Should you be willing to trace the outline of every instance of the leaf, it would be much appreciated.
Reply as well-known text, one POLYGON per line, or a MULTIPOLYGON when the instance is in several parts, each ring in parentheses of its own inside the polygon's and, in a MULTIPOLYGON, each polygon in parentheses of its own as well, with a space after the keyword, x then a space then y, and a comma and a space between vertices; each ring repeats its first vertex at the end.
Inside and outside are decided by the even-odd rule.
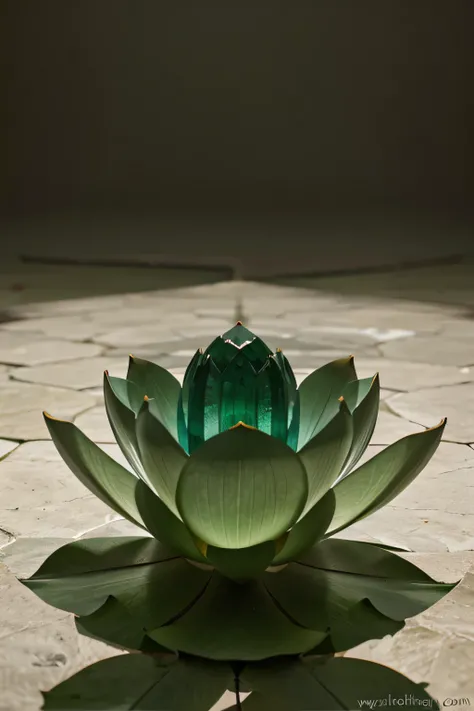
POLYGON ((326 531, 332 519, 335 506, 335 497, 333 491, 329 490, 313 507, 291 530, 280 552, 276 554, 271 565, 279 565, 295 559, 321 539, 326 531))
POLYGON ((165 654, 175 656, 175 653, 159 645, 147 635, 137 620, 128 613, 127 609, 114 598, 110 596, 104 604, 92 614, 75 619, 76 628, 79 633, 121 649, 128 650, 134 650, 149 654, 165 654))
POLYGON ((136 499, 139 512, 149 532, 164 545, 176 551, 185 557, 203 563, 207 562, 205 557, 200 553, 192 536, 184 524, 167 507, 143 482, 139 482, 136 491, 136 499))
POLYGON ((323 664, 308 660, 307 664, 310 668, 310 672, 339 702, 339 708, 348 709, 360 708, 360 699, 380 700, 379 707, 390 702, 395 706, 395 699, 406 709, 417 711, 421 708, 428 707, 434 711, 438 710, 438 704, 426 692, 422 684, 416 684, 398 672, 385 666, 363 660, 348 658, 334 658, 323 664))
POLYGON ((343 469, 343 476, 351 471, 360 459, 368 446, 376 425, 380 401, 380 386, 378 374, 373 377, 351 382, 345 389, 343 395, 353 416, 353 442, 343 469))
POLYGON ((58 608, 80 615, 89 615, 103 605, 111 595, 144 627, 165 624, 180 614, 197 600, 208 583, 211 573, 198 568, 179 558, 172 558, 170 553, 153 539, 118 539, 89 539, 68 544, 50 556, 36 574, 22 582, 45 602, 58 608))
POLYGON ((333 617, 330 634, 332 642, 335 648, 341 650, 351 649, 371 639, 380 639, 388 635, 393 635, 404 627, 404 622, 392 619, 379 612, 368 599, 363 599, 338 616, 333 617))
POLYGON ((305 664, 299 661, 284 661, 276 660, 246 666, 241 675, 242 679, 254 690, 260 704, 255 707, 257 711, 261 708, 265 711, 311 711, 316 708, 325 711, 332 711, 340 708, 334 698, 315 678, 305 664))
POLYGON ((308 630, 296 624, 280 611, 259 581, 253 581, 243 584, 234 583, 215 572, 205 592, 192 608, 171 625, 147 630, 148 635, 162 645, 191 654, 217 660, 234 659, 245 660, 256 660, 275 655, 297 654, 309 650, 325 637, 325 632, 308 630))
POLYGON ((301 384, 298 389, 300 402, 300 422, 298 446, 298 451, 327 424, 337 413, 339 409, 339 399, 348 383, 357 378, 352 356, 346 359, 335 360, 318 369, 308 376, 301 384))
POLYGON ((307 658, 303 661, 274 661, 248 665, 244 669, 241 676, 243 681, 254 689, 260 704, 255 707, 255 711, 298 711, 314 709, 322 709, 326 711, 353 710, 361 708, 379 708, 383 706, 398 705, 414 710, 423 707, 438 709, 437 705, 426 692, 421 684, 416 684, 407 678, 387 667, 370 662, 348 658, 316 659, 307 658))
POLYGON ((306 501, 308 484, 305 470, 297 454, 284 443, 263 433, 240 425, 207 441, 189 458, 181 474, 176 494, 177 507, 184 522, 196 536, 211 545, 228 548, 243 548, 279 538, 299 517, 306 501))
POLYGON ((415 434, 409 435, 388 447, 337 483, 334 488, 336 499, 336 507, 333 519, 327 535, 331 535, 364 518, 387 504, 406 488, 424 468, 435 452, 441 439, 446 422, 444 419, 438 426, 415 434))
POLYGON ((432 578, 412 563, 399 556, 388 551, 382 544, 378 546, 373 543, 369 543, 342 539, 331 538, 322 541, 311 549, 306 555, 300 556, 298 560, 304 564, 310 565, 321 569, 386 578, 404 579, 421 582, 434 582, 432 578))
POLYGON ((135 503, 135 489, 138 481, 136 477, 114 460, 89 439, 72 423, 54 418, 44 412, 45 421, 56 448, 67 465, 77 478, 95 495, 120 515, 139 526, 144 526, 135 503))
MULTIPOLYGON (((311 629, 332 629, 334 625, 358 603, 368 599, 376 610, 392 620, 400 621, 420 613, 442 598, 452 589, 452 585, 440 584, 430 580, 426 582, 416 578, 418 572, 422 576, 421 571, 409 572, 410 577, 393 572, 391 577, 366 574, 363 566, 357 571, 332 570, 318 567, 317 557, 314 563, 310 555, 303 557, 301 562, 291 563, 283 570, 276 574, 266 573, 263 580, 265 586, 284 612, 299 624, 311 629)), ((331 635, 331 640, 334 646, 335 641, 331 635)))
POLYGON ((153 412, 174 438, 178 440, 177 422, 178 406, 181 390, 181 386, 178 380, 166 369, 152 362, 130 356, 127 380, 134 382, 140 391, 142 400, 146 396, 154 402, 151 406, 153 412))
POLYGON ((248 548, 236 549, 227 549, 208 546, 206 552, 206 556, 207 562, 215 567, 225 576, 235 580, 240 581, 255 577, 261 573, 270 565, 275 554, 276 546, 274 541, 268 541, 248 548))
POLYGON ((113 657, 93 664, 56 686, 53 690, 43 694, 45 702, 45 711, 137 711, 208 711, 222 696, 233 675, 230 665, 213 663, 187 659, 171 660, 158 659, 145 655, 128 654, 113 657))
POLYGON ((144 468, 145 473, 142 477, 145 482, 166 504, 170 510, 177 514, 178 512, 175 501, 176 489, 180 474, 188 458, 185 452, 166 428, 153 414, 150 410, 150 402, 145 400, 136 420, 136 431, 141 460, 144 468))
MULTIPOLYGON (((128 381, 117 378, 112 378, 106 371, 104 375, 104 385, 103 383, 105 405, 108 419, 116 440, 123 454, 136 473, 141 477, 145 473, 141 459, 135 429, 135 411, 131 409, 131 391, 136 390, 135 396, 139 396, 138 390, 134 384, 128 381)), ((141 399, 139 407, 143 403, 141 399)))
POLYGON ((335 415, 322 430, 308 441, 298 454, 304 465, 307 473, 309 489, 307 500, 303 515, 315 505, 328 490, 339 476, 351 446, 353 433, 352 418, 345 402, 338 402, 338 410, 335 415))

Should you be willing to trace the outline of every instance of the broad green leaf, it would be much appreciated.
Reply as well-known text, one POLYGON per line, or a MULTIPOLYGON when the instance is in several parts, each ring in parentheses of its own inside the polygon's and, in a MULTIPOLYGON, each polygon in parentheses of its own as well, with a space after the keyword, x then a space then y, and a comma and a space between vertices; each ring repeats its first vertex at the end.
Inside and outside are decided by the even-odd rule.
POLYGON ((53 554, 31 578, 22 582, 46 602, 61 609, 81 615, 90 615, 103 605, 111 595, 144 627, 165 624, 191 606, 206 586, 211 574, 179 558, 174 557, 153 539, 125 539, 117 538, 105 544, 103 539, 90 539, 69 544, 53 554), (68 565, 64 565, 65 558, 69 561, 68 565))
POLYGON ((133 616, 129 614, 128 610, 113 597, 109 597, 105 603, 97 610, 89 615, 75 618, 76 629, 79 633, 109 644, 120 649, 138 651, 150 654, 164 654, 172 655, 176 654, 159 645, 153 640, 147 636, 139 622, 133 616))
POLYGON ((405 708, 414 711, 424 707, 437 711, 438 706, 425 691, 422 684, 416 684, 407 678, 387 667, 370 662, 351 658, 315 659, 307 658, 302 661, 273 661, 247 665, 241 675, 242 680, 253 688, 259 704, 247 708, 257 711, 308 711, 312 709, 324 709, 324 711, 353 711, 360 708, 378 708, 393 705, 401 705, 405 708))
POLYGON ((176 517, 160 498, 155 495, 143 482, 139 482, 136 491, 136 500, 138 509, 146 527, 151 534, 164 545, 178 552, 185 557, 203 563, 207 562, 205 557, 200 553, 192 536, 180 519, 176 517))
POLYGON ((42 564, 32 578, 36 580, 55 578, 59 576, 71 576, 94 572, 103 572, 121 567, 130 567, 150 564, 171 559, 175 555, 153 538, 144 536, 128 537, 124 536, 119 538, 106 537, 102 538, 89 538, 65 544, 53 552, 42 564))
MULTIPOLYGON (((107 416, 116 440, 122 452, 134 470, 140 477, 144 475, 144 470, 140 455, 135 429, 135 412, 132 408, 130 399, 132 389, 138 394, 138 390, 134 384, 125 380, 110 377, 106 371, 104 375, 104 397, 107 416)), ((140 408, 143 400, 140 400, 140 408)), ((138 403, 134 402, 135 408, 138 403)))
POLYGON ((193 607, 172 624, 153 629, 147 628, 148 635, 164 646, 195 655, 217 660, 238 659, 243 661, 260 659, 276 655, 297 654, 311 649, 326 636, 325 632, 306 629, 294 623, 282 613, 259 581, 253 581, 243 584, 236 584, 215 572, 206 590, 193 607))
POLYGON ((177 513, 175 499, 176 489, 180 474, 188 458, 185 452, 166 428, 153 414, 150 408, 150 402, 145 399, 136 421, 136 431, 140 454, 145 473, 142 477, 145 482, 166 504, 171 511, 177 513))
POLYGON ((380 401, 380 386, 378 374, 373 377, 351 382, 344 391, 344 397, 353 416, 353 442, 343 469, 343 475, 351 471, 360 459, 368 446, 376 425, 380 401))
POLYGON ((152 401, 151 408, 153 412, 177 441, 178 433, 177 429, 178 423, 178 403, 181 391, 181 386, 178 380, 166 369, 152 362, 130 356, 127 379, 133 382, 139 389, 142 399, 146 396, 152 401))
MULTIPOLYGON (((304 663, 297 660, 288 661, 274 660, 246 666, 241 675, 243 681, 253 689, 258 701, 254 711, 309 711, 317 709, 323 711, 332 711, 339 708, 336 701, 332 696, 314 677, 304 663)), ((248 704, 251 709, 252 704, 248 704)))
POLYGON ((299 557, 299 562, 322 569, 370 576, 374 577, 402 579, 421 582, 434 582, 434 580, 423 571, 412 563, 397 555, 388 551, 382 544, 378 546, 372 543, 333 538, 330 538, 320 542, 306 554, 299 557))
POLYGON ((248 428, 242 424, 205 442, 188 460, 181 474, 176 494, 176 502, 183 521, 197 537, 211 545, 224 548, 243 548, 279 538, 295 523, 302 511, 306 500, 308 489, 306 472, 297 454, 284 443, 261 432, 248 428))
POLYGON ((382 614, 372 605, 368 599, 363 599, 345 611, 341 611, 341 614, 333 617, 330 634, 333 645, 336 649, 343 650, 351 649, 371 639, 380 639, 388 635, 393 635, 404 627, 404 622, 392 619, 382 614))
POLYGON ((442 436, 446 422, 444 419, 438 426, 418 433, 407 436, 385 449, 335 485, 336 507, 332 523, 328 531, 328 535, 334 534, 386 505, 407 487, 423 469, 436 451, 442 436))
POLYGON ((333 491, 329 490, 313 507, 291 530, 280 552, 276 554, 271 565, 278 565, 295 559, 321 539, 324 535, 332 519, 335 507, 335 497, 333 491))
POLYGON ((327 424, 337 413, 339 409, 339 399, 348 383, 357 378, 352 356, 346 359, 335 360, 318 369, 308 376, 301 384, 298 389, 300 402, 300 421, 298 447, 298 451, 327 424))
POLYGON ((274 541, 268 541, 248 548, 236 549, 227 549, 208 546, 206 552, 206 556, 207 562, 215 567, 225 576, 235 580, 240 581, 256 577, 266 569, 270 565, 275 554, 276 546, 274 541))
POLYGON ((351 446, 353 433, 352 418, 345 402, 341 400, 338 404, 338 410, 335 415, 322 430, 308 441, 298 454, 304 465, 308 478, 309 491, 303 515, 313 507, 324 495, 336 480, 341 472, 343 466, 351 446))
POLYGON ((351 710, 360 708, 360 699, 370 699, 378 702, 377 707, 388 706, 389 701, 393 702, 397 699, 398 704, 411 711, 417 711, 421 708, 428 708, 435 711, 439 708, 435 700, 431 698, 424 688, 424 684, 417 684, 398 672, 385 666, 363 660, 348 658, 333 658, 322 664, 315 660, 307 660, 310 672, 339 703, 338 708, 351 710), (402 699, 404 704, 399 704, 402 699))
POLYGON ((135 503, 135 490, 138 479, 108 455, 89 439, 72 423, 54 418, 44 412, 45 421, 54 443, 59 453, 67 465, 78 479, 95 495, 120 515, 139 526, 144 527, 135 503))
POLYGON ((233 676, 231 665, 206 662, 198 660, 183 659, 157 658, 142 654, 127 654, 113 657, 93 664, 56 686, 53 690, 43 694, 45 702, 44 711, 111 711, 184 711, 208 711, 221 698, 233 676))
MULTIPOLYGON (((420 613, 442 598, 451 590, 454 586, 432 582, 421 582, 415 578, 394 577, 388 578, 354 572, 344 572, 313 567, 305 556, 302 563, 291 563, 283 570, 276 574, 267 573, 263 576, 265 586, 284 612, 299 624, 311 629, 332 629, 335 624, 340 622, 341 615, 347 615, 354 606, 367 598, 375 609, 383 615, 393 620, 400 621, 420 613)), ((334 640, 331 634, 331 640, 334 645, 334 640)))

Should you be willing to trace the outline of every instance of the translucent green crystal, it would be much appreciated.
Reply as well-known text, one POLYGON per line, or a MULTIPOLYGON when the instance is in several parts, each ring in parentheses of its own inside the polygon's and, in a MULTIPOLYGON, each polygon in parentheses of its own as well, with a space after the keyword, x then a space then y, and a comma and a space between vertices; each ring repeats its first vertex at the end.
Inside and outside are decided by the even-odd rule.
POLYGON ((265 343, 240 323, 213 341, 203 353, 198 352, 191 361, 185 375, 181 400, 182 412, 178 412, 179 436, 182 445, 191 453, 206 440, 232 427, 240 421, 288 443, 292 448, 296 448, 299 423, 298 396, 294 376, 288 362, 279 351, 275 356, 265 343))

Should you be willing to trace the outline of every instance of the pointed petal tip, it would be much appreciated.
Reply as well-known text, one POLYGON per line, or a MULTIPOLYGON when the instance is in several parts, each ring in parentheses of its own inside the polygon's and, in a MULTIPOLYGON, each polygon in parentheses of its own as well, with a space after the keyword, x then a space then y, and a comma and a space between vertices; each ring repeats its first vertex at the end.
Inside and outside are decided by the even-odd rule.
POLYGON ((257 428, 252 426, 248 425, 242 421, 240 421, 228 429, 231 430, 233 430, 242 427, 251 430, 257 430, 257 428))
POLYGON ((43 411, 43 415, 45 419, 49 420, 68 424, 72 424, 70 421, 58 418, 54 416, 53 416, 46 411, 43 411))

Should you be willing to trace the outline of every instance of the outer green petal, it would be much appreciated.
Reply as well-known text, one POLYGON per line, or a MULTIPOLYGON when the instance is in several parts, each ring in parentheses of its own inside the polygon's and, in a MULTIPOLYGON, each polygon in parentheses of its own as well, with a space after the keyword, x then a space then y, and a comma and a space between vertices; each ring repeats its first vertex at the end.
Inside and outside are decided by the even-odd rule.
POLYGON ((349 473, 361 458, 367 447, 374 431, 378 415, 380 400, 380 386, 378 374, 371 378, 355 381, 349 384, 344 391, 344 397, 353 416, 353 441, 350 452, 344 465, 343 475, 349 473))
MULTIPOLYGON (((336 642, 344 638, 344 633, 351 634, 357 643, 371 639, 377 627, 368 617, 374 618, 369 611, 359 608, 357 616, 350 621, 354 606, 368 599, 377 612, 391 620, 400 622, 425 610, 443 597, 453 589, 452 585, 397 578, 387 578, 329 570, 298 563, 290 563, 285 569, 276 574, 266 573, 264 577, 265 586, 284 612, 299 624, 310 629, 328 629, 332 643, 338 652, 348 647, 337 648, 336 642), (354 629, 348 630, 349 624, 354 625, 357 619, 362 620, 360 636, 357 640, 354 629)), ((380 626, 381 637, 386 633, 387 626, 380 626)))
POLYGON ((338 478, 351 446, 353 433, 352 418, 345 402, 338 402, 338 411, 330 422, 297 453, 304 465, 308 476, 309 491, 304 513, 310 510, 327 491, 338 478))
POLYGON ((179 382, 169 371, 154 363, 130 356, 127 379, 135 383, 141 392, 142 399, 146 396, 153 401, 151 405, 152 410, 177 441, 178 439, 178 406, 181 390, 181 386, 179 382))
POLYGON ((89 439, 72 423, 56 419, 44 413, 45 421, 54 443, 59 453, 76 477, 95 495, 119 514, 133 523, 143 527, 143 522, 138 512, 135 502, 135 489, 139 480, 114 460, 89 439))
POLYGON ((333 520, 327 534, 332 535, 381 508, 392 500, 411 483, 426 465, 436 451, 442 436, 446 422, 444 419, 438 426, 403 438, 385 449, 342 480, 334 488, 336 499, 336 508, 333 520))
POLYGON ((142 477, 145 482, 165 503, 172 512, 177 513, 175 500, 176 490, 180 474, 188 458, 184 451, 162 423, 152 413, 149 401, 144 401, 142 408, 139 413, 136 422, 136 432, 141 458, 145 472, 142 477))
MULTIPOLYGON (((128 381, 110 377, 106 371, 104 375, 104 398, 107 415, 116 440, 122 452, 136 473, 141 477, 146 475, 141 460, 135 430, 135 412, 132 408, 131 397, 135 400, 138 393, 137 387, 132 383, 128 381), (130 395, 132 391, 136 391, 134 395, 130 395)), ((134 408, 138 403, 134 402, 134 408)), ((143 401, 141 399, 140 408, 143 401)))
POLYGON ((284 443, 263 433, 240 425, 207 441, 190 457, 180 476, 176 496, 177 507, 184 522, 196 536, 211 545, 224 548, 244 548, 278 538, 293 525, 301 513, 306 501, 308 489, 306 472, 297 454, 284 443))
POLYGON ((206 591, 192 607, 173 624, 146 631, 150 636, 162 645, 202 657, 219 660, 234 659, 245 660, 256 660, 272 656, 301 653, 310 649, 326 636, 325 632, 305 629, 295 624, 280 611, 258 580, 239 585, 215 573, 206 591))
POLYGON ((199 551, 195 541, 182 521, 173 514, 158 496, 153 493, 143 482, 139 482, 136 491, 136 499, 139 512, 149 532, 164 545, 175 550, 185 557, 206 564, 206 559, 199 551))
POLYGON ((90 615, 75 618, 76 629, 79 633, 101 641, 118 648, 152 654, 169 654, 174 655, 175 653, 163 647, 147 636, 139 622, 132 616, 124 606, 111 596, 101 607, 90 615))
POLYGON ((299 450, 332 419, 339 409, 339 399, 348 383, 357 378, 352 356, 346 359, 335 360, 318 369, 308 376, 299 386, 300 412, 300 422, 298 448, 299 450))
POLYGON ((105 372, 109 386, 122 404, 134 413, 137 414, 141 407, 143 401, 143 397, 138 387, 131 381, 121 378, 109 375, 107 370, 105 372))
POLYGON ((199 660, 177 659, 167 656, 158 658, 145 655, 132 654, 116 656, 89 666, 58 685, 51 691, 44 693, 44 711, 126 711, 134 709, 143 711, 153 709, 165 711, 208 711, 222 696, 228 686, 232 683, 233 675, 230 665, 205 663, 199 660))
POLYGON ((275 555, 272 562, 274 566, 282 564, 295 559, 305 551, 322 539, 332 519, 335 507, 335 497, 333 491, 329 490, 313 507, 291 530, 280 552, 275 555))
POLYGON ((163 625, 178 616, 199 598, 206 586, 211 575, 210 571, 200 569, 169 552, 153 539, 89 539, 68 544, 52 555, 32 578, 21 581, 44 601, 58 608, 81 615, 90 615, 105 603, 110 596, 114 597, 143 628, 163 625))
POLYGON ((371 639, 380 639, 388 635, 392 636, 404 627, 404 621, 391 619, 377 610, 368 599, 363 599, 346 611, 334 616, 331 627, 331 640, 335 649, 342 650, 351 649, 371 639))
POLYGON ((332 538, 320 542, 307 553, 299 558, 299 562, 329 571, 343 572, 383 578, 408 580, 427 583, 436 581, 412 563, 401 557, 387 550, 382 544, 378 546, 372 543, 332 538))

